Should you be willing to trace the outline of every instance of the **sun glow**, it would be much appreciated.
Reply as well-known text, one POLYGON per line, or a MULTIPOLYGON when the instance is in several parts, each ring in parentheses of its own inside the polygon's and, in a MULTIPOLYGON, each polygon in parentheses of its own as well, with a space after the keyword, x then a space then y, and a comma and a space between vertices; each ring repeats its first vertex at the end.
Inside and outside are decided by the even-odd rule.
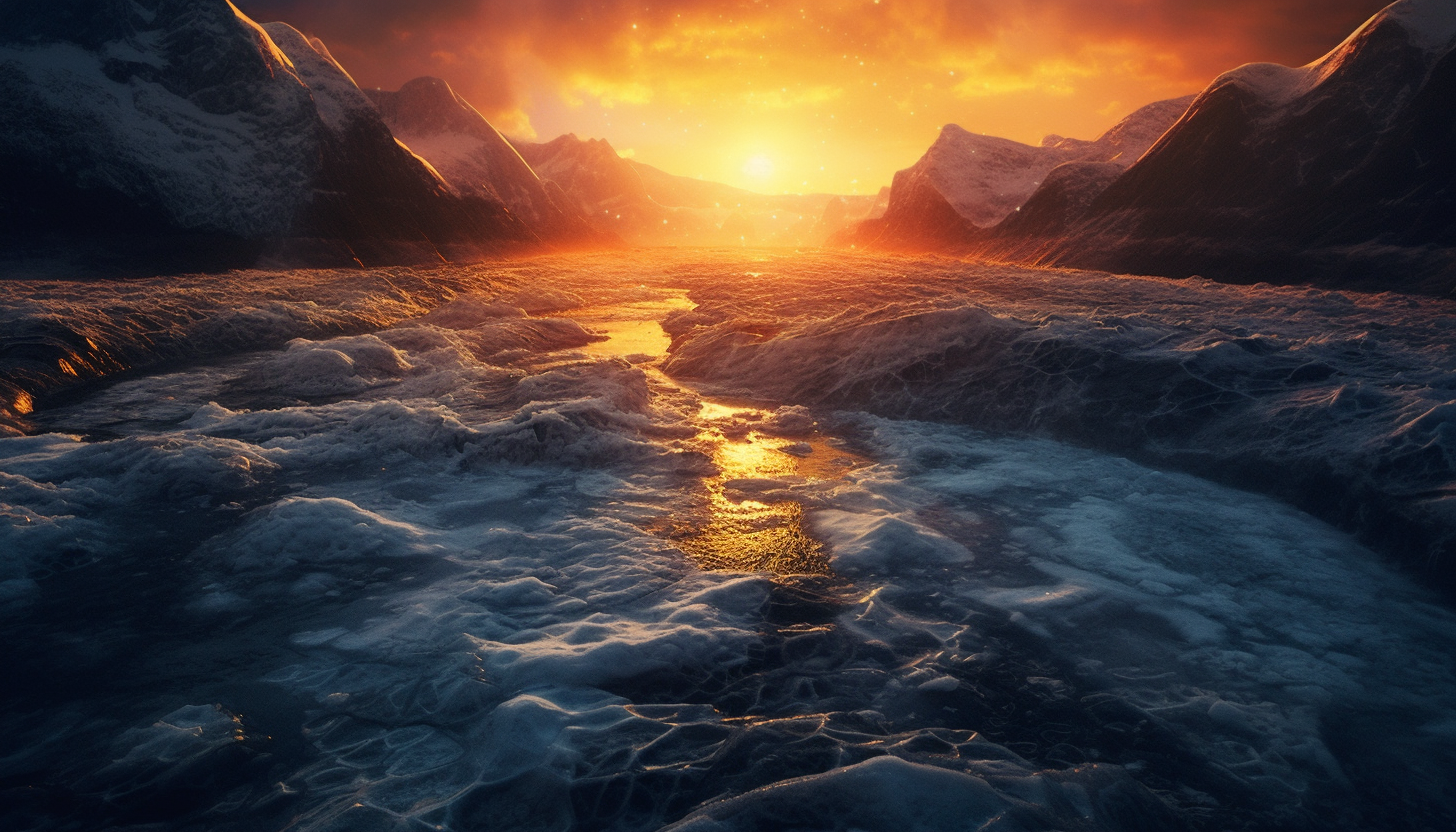
POLYGON ((773 161, 764 154, 755 154, 747 159, 742 168, 743 174, 755 180, 767 180, 774 174, 775 168, 773 161))

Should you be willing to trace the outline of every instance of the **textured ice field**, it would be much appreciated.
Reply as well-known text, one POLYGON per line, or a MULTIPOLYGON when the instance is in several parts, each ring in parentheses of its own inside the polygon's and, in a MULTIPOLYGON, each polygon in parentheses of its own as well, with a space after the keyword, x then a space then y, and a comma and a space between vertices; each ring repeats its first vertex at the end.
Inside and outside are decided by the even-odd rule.
MULTIPOLYGON (((997 387, 1010 421, 1029 406, 1037 417, 992 433, 966 387, 1005 355, 1045 355, 1018 343, 1108 345, 1099 361, 1158 362, 1180 349, 1247 399, 1246 430, 1322 382, 1380 402, 1337 424, 1317 405, 1282 442, 1308 455, 1341 445, 1379 459, 1393 412, 1439 396, 1447 363, 1444 316, 1405 300, 974 267, 948 262, 688 252, 653 257, 556 258, 437 272, 262 273, 124 284, 4 283, 8 378, 46 390, 52 349, 112 356, 119 376, 40 400, 24 434, 0 439, 0 604, 7 682, 0 694, 0 829, 428 830, 879 829, 887 830, 1448 829, 1456 820, 1447 786, 1456 776, 1456 620, 1447 603, 1349 536, 1281 501, 1090 449, 1131 439, 1060 444, 1056 413, 1137 422, 1141 398, 1087 382, 1026 392, 997 387), (1267 368, 1318 360, 1336 375, 1295 383, 1267 368), (1359 315, 1371 346, 1336 365, 1359 315)), ((1159 435, 1185 450, 1233 417, 1215 407, 1200 429, 1159 435)))

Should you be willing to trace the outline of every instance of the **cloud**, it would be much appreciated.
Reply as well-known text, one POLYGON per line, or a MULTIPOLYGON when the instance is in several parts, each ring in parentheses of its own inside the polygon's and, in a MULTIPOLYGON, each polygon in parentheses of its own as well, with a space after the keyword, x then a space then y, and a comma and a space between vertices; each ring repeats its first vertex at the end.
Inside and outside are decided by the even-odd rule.
MULTIPOLYGON (((1205 78, 1250 59, 1302 64, 1320 55, 1381 6, 1379 0, 895 0, 848 2, 812 0, 790 3, 744 0, 669 0, 648 4, 623 0, 412 0, 241 0, 239 5, 254 18, 285 20, 353 56, 364 76, 395 78, 391 67, 457 66, 459 61, 531 55, 566 76, 592 75, 598 82, 635 83, 657 63, 668 65, 717 53, 720 59, 741 60, 765 49, 790 50, 819 61, 850 51, 869 60, 917 62, 976 48, 998 50, 1004 71, 1052 60, 1074 60, 1090 44, 1116 42, 1179 54, 1188 77, 1205 78)), ((483 98, 502 102, 519 96, 508 67, 495 67, 461 84, 478 93, 490 82, 505 87, 483 98)))

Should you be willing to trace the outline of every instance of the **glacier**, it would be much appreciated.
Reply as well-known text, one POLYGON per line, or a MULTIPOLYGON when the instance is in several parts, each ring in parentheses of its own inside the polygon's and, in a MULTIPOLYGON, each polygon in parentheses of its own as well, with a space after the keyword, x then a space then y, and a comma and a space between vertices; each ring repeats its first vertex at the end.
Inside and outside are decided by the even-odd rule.
POLYGON ((1456 770, 1456 620, 1441 575, 1403 545, 1442 540, 1450 351, 1448 303, 1427 298, 1136 278, 920 258, 738 250, 544 256, 466 266, 236 273, 123 281, 8 280, 0 308, 8 434, 0 439, 0 603, 9 683, 0 694, 0 826, 17 829, 894 829, 1100 830, 1445 828, 1456 819, 1447 786, 1456 770), (763 540, 802 546, 802 559, 753 561, 763 540))

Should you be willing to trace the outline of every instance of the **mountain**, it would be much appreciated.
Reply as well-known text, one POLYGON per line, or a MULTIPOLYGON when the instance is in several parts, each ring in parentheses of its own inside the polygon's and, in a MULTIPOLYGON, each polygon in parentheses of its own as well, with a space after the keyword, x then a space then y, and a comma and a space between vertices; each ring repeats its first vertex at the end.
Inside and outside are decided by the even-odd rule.
POLYGON ((890 186, 884 186, 873 196, 834 196, 825 207, 810 234, 822 244, 847 245, 840 239, 846 234, 851 232, 862 221, 881 218, 888 209, 890 186))
POLYGON ((218 268, 253 265, 261 258, 289 263, 426 262, 463 258, 536 242, 535 235, 496 199, 455 196, 427 165, 396 141, 370 102, 321 44, 280 23, 261 27, 224 0, 54 0, 0 5, 0 170, 0 225, 5 251, 18 258, 64 258, 103 268, 218 268))
POLYGON ((598 243, 606 241, 569 202, 559 201, 560 191, 553 193, 510 143, 480 113, 439 78, 423 77, 407 82, 396 91, 364 90, 393 134, 431 166, 455 195, 480 197, 500 201, 545 240, 562 243, 598 243))
POLYGON ((668 210, 651 199, 635 169, 604 139, 580 140, 573 134, 565 134, 547 143, 515 142, 514 147, 541 179, 556 183, 574 205, 597 229, 617 233, 629 241, 642 242, 654 238, 659 225, 668 225, 668 210))
POLYGON ((1069 162, 1105 163, 1125 167, 1138 158, 1186 109, 1193 97, 1156 102, 1137 110, 1094 142, 1049 135, 1038 148, 1003 138, 971 133, 954 124, 944 126, 935 142, 916 164, 894 175, 887 210, 881 219, 862 224, 848 239, 854 244, 894 248, 934 248, 961 243, 978 229, 993 226, 1017 210, 1056 167, 1069 162))
POLYGON ((719 231, 720 238, 725 243, 790 246, 821 246, 838 227, 834 223, 843 209, 846 222, 867 218, 872 212, 876 197, 871 195, 791 194, 763 194, 707 180, 670 174, 634 160, 630 162, 638 172, 650 196, 660 204, 678 209, 694 209, 703 213, 703 221, 719 231), (826 213, 832 222, 825 223, 826 213))
POLYGON ((570 133, 545 143, 514 142, 517 150, 545 181, 558 185, 595 226, 641 245, 717 245, 820 246, 837 227, 826 226, 821 219, 833 200, 844 200, 851 215, 861 219, 871 214, 874 197, 819 194, 762 194, 711 181, 670 174, 655 167, 622 157, 605 139, 583 140, 570 133))
MULTIPOLYGON (((1049 216, 1007 225, 968 248, 995 256, 1095 268, 1179 276, 1197 273, 1224 280, 1308 280, 1445 293, 1456 287, 1456 120, 1456 4, 1446 0, 1400 0, 1379 13, 1330 53, 1303 68, 1253 63, 1223 74, 1198 96, 1182 119, 1147 153, 1085 206, 1062 220, 1049 216)), ((1041 214, 1054 200, 1021 211, 1041 214)))

